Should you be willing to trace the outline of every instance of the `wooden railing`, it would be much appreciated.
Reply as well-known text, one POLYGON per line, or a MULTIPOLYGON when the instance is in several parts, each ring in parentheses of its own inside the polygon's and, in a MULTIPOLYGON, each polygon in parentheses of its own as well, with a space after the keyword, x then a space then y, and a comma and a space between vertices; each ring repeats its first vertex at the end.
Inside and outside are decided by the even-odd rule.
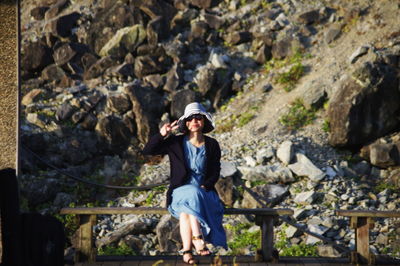
MULTIPOLYGON (((152 208, 140 207, 136 208, 122 207, 109 207, 105 208, 101 207, 96 207, 94 208, 64 208, 59 212, 62 214, 72 214, 77 215, 79 222, 78 236, 79 240, 75 248, 76 252, 74 257, 75 262, 95 262, 96 258, 96 251, 93 234, 93 227, 96 223, 98 215, 129 214, 159 214, 163 215, 168 213, 167 209, 163 208, 152 208)), ((293 215, 293 210, 289 209, 271 209, 267 208, 245 209, 227 208, 224 212, 225 215, 255 215, 255 223, 261 227, 261 248, 260 252, 262 256, 262 261, 268 261, 272 260, 273 244, 274 235, 273 232, 274 221, 278 216, 289 215, 293 215)))
POLYGON ((351 257, 351 262, 355 264, 375 264, 375 256, 370 252, 369 245, 369 229, 372 229, 374 226, 374 218, 400 218, 400 211, 379 211, 357 210, 336 210, 336 215, 341 216, 350 217, 350 227, 355 229, 355 239, 356 251, 352 252, 351 257))

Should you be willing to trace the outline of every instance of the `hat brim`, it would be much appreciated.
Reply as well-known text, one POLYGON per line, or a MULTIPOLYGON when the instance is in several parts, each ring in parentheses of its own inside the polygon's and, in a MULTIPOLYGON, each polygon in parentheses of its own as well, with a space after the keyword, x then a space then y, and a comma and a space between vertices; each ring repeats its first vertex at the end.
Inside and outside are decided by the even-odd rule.
POLYGON ((203 133, 207 133, 211 132, 215 128, 213 120, 210 114, 206 112, 198 111, 194 111, 196 112, 191 112, 180 117, 178 120, 179 127, 181 132, 185 133, 184 130, 186 127, 186 119, 192 115, 196 114, 200 114, 204 116, 206 118, 205 123, 203 129, 203 133))

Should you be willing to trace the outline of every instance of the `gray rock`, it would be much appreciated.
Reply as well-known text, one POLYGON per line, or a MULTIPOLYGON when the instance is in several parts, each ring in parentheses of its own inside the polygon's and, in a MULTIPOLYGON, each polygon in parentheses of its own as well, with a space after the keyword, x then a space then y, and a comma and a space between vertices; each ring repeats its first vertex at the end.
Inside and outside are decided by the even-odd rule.
POLYGON ((183 69, 176 64, 174 64, 174 66, 168 71, 165 86, 164 84, 163 90, 167 91, 168 92, 174 92, 178 90, 183 81, 183 69))
POLYGON ((51 49, 42 43, 40 42, 31 42, 23 45, 24 54, 22 56, 21 61, 21 65, 24 70, 30 72, 37 72, 42 70, 43 68, 52 63, 53 59, 51 55, 51 49))
POLYGON ((237 172, 237 168, 236 167, 233 163, 225 161, 221 161, 221 169, 220 173, 221 177, 225 178, 228 177, 232 177, 237 172))
POLYGON ((277 150, 277 156, 283 164, 288 165, 291 161, 293 157, 293 152, 294 148, 293 147, 293 143, 290 141, 284 141, 279 147, 277 150))
POLYGON ((270 165, 266 166, 244 167, 237 167, 243 174, 242 178, 246 180, 253 181, 265 181, 271 183, 289 183, 294 181, 293 175, 289 169, 285 167, 278 165, 270 165))
POLYGON ((296 156, 297 162, 288 166, 290 170, 291 170, 298 176, 307 176, 312 181, 316 182, 320 181, 325 177, 325 173, 314 165, 305 155, 300 153, 296 153, 296 156))
POLYGON ((312 24, 319 21, 320 17, 319 10, 315 9, 316 10, 312 10, 304 12, 298 15, 297 20, 300 23, 307 24, 305 25, 312 24))
POLYGON ((21 101, 21 104, 25 106, 26 106, 41 99, 45 93, 45 90, 41 89, 32 89, 34 90, 30 90, 26 95, 24 95, 21 101))
POLYGON ((301 235, 303 233, 300 230, 295 227, 291 226, 289 226, 285 231, 286 235, 288 238, 297 237, 301 235))
POLYGON ((292 200, 296 203, 301 204, 312 204, 316 198, 317 194, 316 192, 312 191, 307 191, 309 192, 304 192, 297 194, 295 198, 292 200))
POLYGON ((379 140, 371 144, 363 147, 361 150, 361 156, 369 160, 372 165, 377 166, 383 168, 387 168, 391 166, 400 165, 400 160, 396 154, 398 154, 400 149, 400 141, 397 143, 385 143, 379 140))
POLYGON ((323 257, 327 257, 336 258, 340 257, 340 252, 331 245, 318 245, 317 248, 317 252, 319 256, 323 257))
MULTIPOLYGON (((137 127, 137 138, 143 143, 147 143, 148 138, 154 134, 159 131, 158 126, 159 121, 164 109, 162 98, 160 95, 151 89, 146 87, 143 87, 136 83, 131 83, 124 87, 124 93, 128 95, 132 103, 135 120, 137 127), (160 104, 153 104, 158 103, 160 104)), ((130 138, 129 132, 127 137, 130 138)))
MULTIPOLYGON (((312 232, 317 234, 322 235, 330 229, 320 225, 308 225, 308 230, 312 232)), ((319 242, 321 242, 321 240, 315 237, 308 235, 306 240, 306 244, 315 244, 319 242)))
POLYGON ((63 15, 51 20, 47 21, 44 27, 44 32, 49 33, 53 34, 52 35, 64 38, 71 36, 72 32, 72 30, 77 24, 78 19, 81 17, 81 14, 77 12, 71 12, 71 13, 63 15))
POLYGON ((121 114, 123 114, 130 110, 132 107, 132 105, 127 95, 122 93, 113 93, 115 94, 110 94, 108 98, 107 99, 107 107, 110 108, 111 111, 121 114))
POLYGON ((220 178, 217 182, 215 186, 216 189, 220 198, 226 206, 232 207, 234 202, 233 201, 233 179, 230 177, 226 178, 220 178))
MULTIPOLYGON (((259 198, 262 202, 268 206, 273 206, 282 200, 282 199, 288 192, 288 187, 286 187, 279 185, 260 185, 262 186, 257 186, 252 189, 252 190, 260 196, 259 198)), ((243 193, 243 198, 241 206, 243 208, 259 208, 263 206, 255 200, 246 190, 244 194, 243 193)))
POLYGON ((59 194, 58 192, 53 202, 53 205, 58 207, 60 208, 64 207, 68 207, 70 203, 72 203, 74 199, 73 198, 71 195, 63 192, 60 192, 59 194))
POLYGON ((115 116, 110 115, 99 120, 96 126, 96 132, 103 138, 105 143, 104 148, 107 148, 116 152, 124 150, 130 142, 131 137, 128 129, 121 119, 115 116))
POLYGON ((244 159, 245 160, 247 165, 251 167, 255 167, 257 164, 256 160, 251 156, 245 156, 244 159))
POLYGON ((324 36, 325 37, 325 41, 328 45, 329 44, 339 38, 341 34, 342 30, 340 25, 333 24, 327 29, 324 36))
POLYGON ((350 57, 349 60, 350 64, 354 64, 358 59, 360 57, 368 53, 368 51, 370 47, 369 45, 365 45, 361 46, 355 51, 353 53, 350 57))
POLYGON ((303 101, 304 105, 307 109, 315 108, 316 109, 321 108, 323 104, 327 97, 327 94, 324 88, 324 87, 319 84, 318 85, 311 88, 312 89, 307 90, 303 97, 303 101))
POLYGON ((257 151, 256 158, 257 163, 259 164, 263 164, 265 163, 272 158, 273 158, 274 154, 274 151, 272 147, 270 146, 269 146, 265 148, 261 148, 261 149, 257 151))
POLYGON ((142 25, 138 24, 130 27, 125 27, 118 30, 115 34, 102 48, 99 53, 102 57, 109 56, 121 57, 128 52, 132 52, 136 50, 134 49, 139 46, 146 38, 146 32, 142 25))
POLYGON ((172 117, 177 118, 181 117, 183 114, 185 106, 190 103, 193 102, 200 100, 200 98, 199 94, 192 90, 188 89, 182 89, 184 90, 179 90, 175 93, 173 94, 171 102, 171 113, 172 117))
POLYGON ((169 33, 169 23, 163 17, 159 16, 158 16, 154 18, 147 24, 146 32, 147 40, 149 44, 155 46, 160 42, 164 40, 168 37, 169 33))
POLYGON ((308 211, 303 208, 299 209, 296 209, 295 208, 293 217, 297 220, 303 220, 309 216, 308 211))
POLYGON ((176 252, 178 249, 177 243, 180 243, 180 239, 176 237, 176 231, 179 231, 179 225, 178 220, 174 218, 170 215, 163 215, 156 227, 156 231, 158 242, 160 247, 160 251, 165 252, 176 252))

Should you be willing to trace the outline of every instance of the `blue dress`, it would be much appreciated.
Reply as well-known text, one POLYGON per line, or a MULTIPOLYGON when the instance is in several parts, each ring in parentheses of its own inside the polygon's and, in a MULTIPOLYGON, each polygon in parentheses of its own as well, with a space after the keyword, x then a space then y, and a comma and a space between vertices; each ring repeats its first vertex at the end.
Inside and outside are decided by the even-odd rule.
POLYGON ((198 147, 192 145, 187 137, 185 137, 183 142, 184 153, 187 165, 189 166, 190 176, 188 183, 173 190, 172 195, 172 202, 168 208, 169 212, 178 220, 181 213, 185 213, 193 215, 198 219, 205 241, 214 245, 223 247, 227 250, 226 235, 222 225, 223 211, 223 206, 216 192, 214 191, 207 191, 200 187, 203 176, 206 156, 205 145, 198 147))

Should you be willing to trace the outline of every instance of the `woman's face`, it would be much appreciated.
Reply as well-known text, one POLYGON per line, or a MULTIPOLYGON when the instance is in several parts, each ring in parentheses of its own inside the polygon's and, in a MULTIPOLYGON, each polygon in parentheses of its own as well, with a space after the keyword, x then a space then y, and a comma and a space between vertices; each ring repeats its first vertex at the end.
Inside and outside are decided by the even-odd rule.
POLYGON ((202 131, 204 127, 204 116, 200 114, 196 114, 189 116, 186 120, 186 125, 190 133, 191 132, 202 132, 202 131))

